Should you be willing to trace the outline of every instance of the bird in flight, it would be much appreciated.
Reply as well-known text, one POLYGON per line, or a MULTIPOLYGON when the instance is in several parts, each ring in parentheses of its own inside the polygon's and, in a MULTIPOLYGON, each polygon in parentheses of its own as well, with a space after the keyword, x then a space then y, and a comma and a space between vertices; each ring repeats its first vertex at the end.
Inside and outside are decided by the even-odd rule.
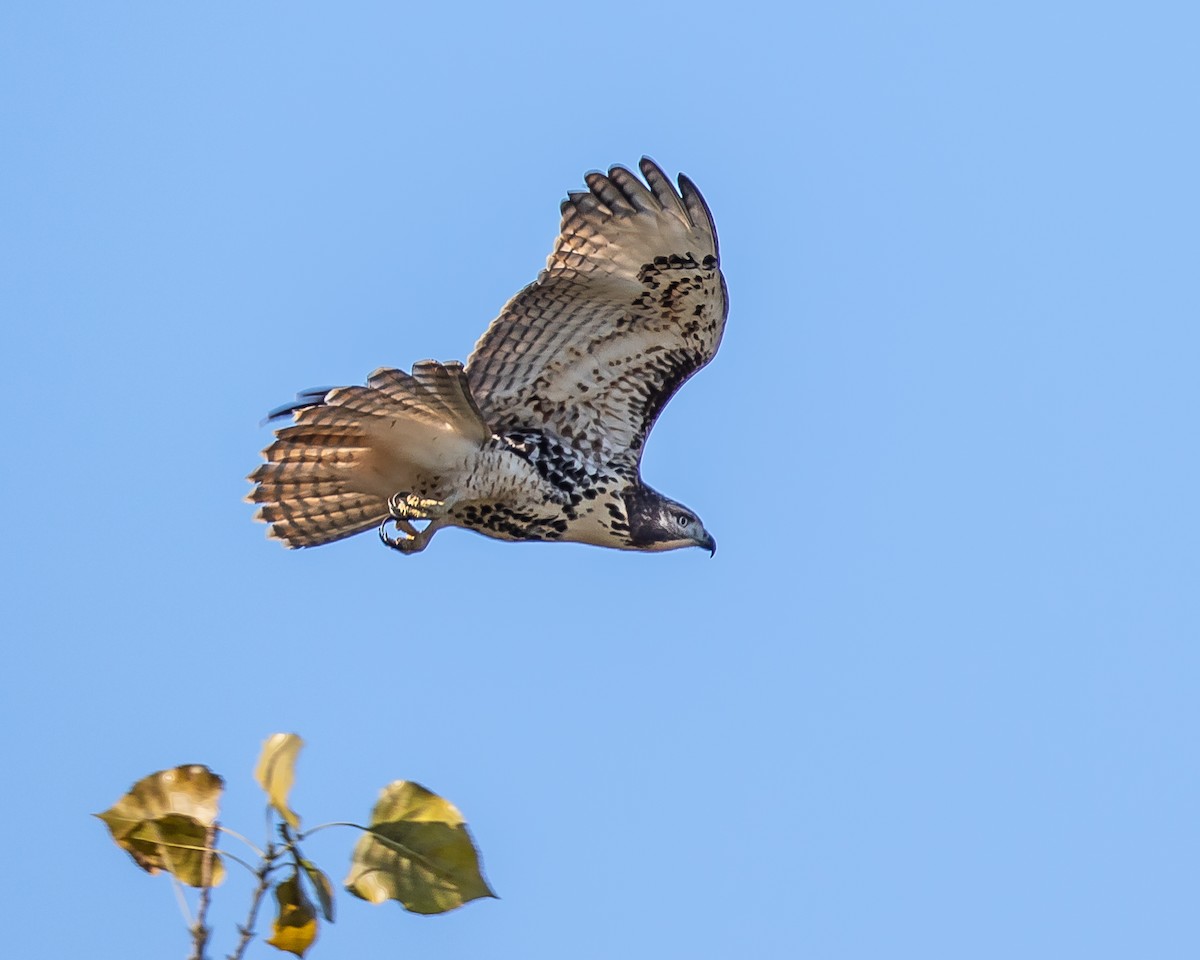
POLYGON ((586 175, 587 191, 571 192, 563 203, 559 237, 540 277, 509 300, 478 342, 467 363, 416 362, 411 372, 380 367, 364 385, 310 391, 268 415, 271 420, 290 416, 248 478, 256 485, 246 499, 261 505, 255 517, 269 524, 268 535, 293 548, 317 546, 377 527, 383 543, 407 555, 423 550, 438 529, 454 525, 508 541, 567 541, 652 552, 697 545, 715 553, 715 541, 693 511, 644 484, 639 467, 645 442, 661 410, 682 384, 714 357, 728 313, 713 216, 697 188, 682 174, 676 187, 652 160, 641 159, 643 181, 622 165, 586 175))

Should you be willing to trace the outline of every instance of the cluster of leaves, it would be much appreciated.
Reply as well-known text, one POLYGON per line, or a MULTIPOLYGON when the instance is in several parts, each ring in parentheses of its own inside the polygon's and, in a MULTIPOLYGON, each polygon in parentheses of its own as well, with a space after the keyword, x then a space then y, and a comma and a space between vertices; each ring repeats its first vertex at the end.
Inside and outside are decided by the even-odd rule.
POLYGON ((328 876, 302 854, 299 844, 317 831, 332 826, 352 827, 363 832, 353 851, 345 889, 372 904, 396 899, 408 911, 425 914, 443 913, 476 899, 495 896, 480 873, 478 854, 460 812, 451 803, 414 782, 397 780, 383 788, 368 825, 329 822, 302 832, 300 817, 288 806, 296 759, 304 741, 294 734, 274 734, 265 743, 254 775, 267 796, 269 813, 278 834, 261 849, 217 822, 224 780, 203 765, 189 765, 161 771, 142 778, 106 812, 96 815, 107 824, 114 841, 150 874, 162 872, 201 892, 193 927, 193 959, 203 960, 209 935, 205 919, 211 890, 225 878, 225 860, 244 866, 258 880, 246 922, 239 930, 241 938, 231 958, 240 960, 253 935, 259 904, 273 885, 277 909, 269 945, 302 957, 318 936, 318 916, 334 921, 334 891, 328 876), (247 846, 258 859, 257 865, 216 847, 219 834, 229 835, 247 846))

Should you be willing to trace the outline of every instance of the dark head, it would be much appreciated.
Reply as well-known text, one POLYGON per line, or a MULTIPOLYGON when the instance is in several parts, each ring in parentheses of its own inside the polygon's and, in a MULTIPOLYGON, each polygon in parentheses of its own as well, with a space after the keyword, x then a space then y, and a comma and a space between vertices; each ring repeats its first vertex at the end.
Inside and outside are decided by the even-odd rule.
POLYGON ((635 550, 660 551, 692 546, 699 546, 715 554, 716 543, 695 513, 684 505, 665 497, 642 483, 626 489, 623 494, 628 518, 630 542, 635 550))

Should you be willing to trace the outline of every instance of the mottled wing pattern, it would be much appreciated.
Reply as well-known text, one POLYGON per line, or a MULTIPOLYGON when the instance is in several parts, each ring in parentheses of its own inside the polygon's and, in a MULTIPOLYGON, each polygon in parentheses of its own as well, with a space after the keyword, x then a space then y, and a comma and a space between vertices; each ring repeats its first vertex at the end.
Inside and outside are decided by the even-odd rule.
POLYGON ((691 181, 680 175, 678 192, 654 162, 644 158, 640 165, 646 184, 622 166, 587 175, 588 192, 571 193, 563 204, 559 239, 539 279, 511 299, 477 344, 466 369, 472 392, 493 431, 525 427, 550 429, 581 452, 605 463, 625 458, 636 468, 646 436, 663 407, 682 383, 714 357, 728 312, 725 285, 719 268, 716 232, 708 207, 691 181))

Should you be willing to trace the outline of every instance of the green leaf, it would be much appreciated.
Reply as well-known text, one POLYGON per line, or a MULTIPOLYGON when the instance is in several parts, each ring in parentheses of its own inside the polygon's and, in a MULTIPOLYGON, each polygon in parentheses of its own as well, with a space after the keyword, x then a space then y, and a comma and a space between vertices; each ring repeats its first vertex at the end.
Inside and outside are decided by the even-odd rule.
POLYGON ((267 794, 269 802, 293 829, 299 829, 301 819, 288 807, 288 795, 294 782, 294 769, 297 756, 304 742, 297 734, 274 734, 265 741, 255 771, 256 780, 267 794))
POLYGON ((311 861, 302 858, 298 861, 304 870, 316 893, 323 915, 328 922, 334 922, 334 911, 333 886, 327 875, 316 867, 311 861))
POLYGON ((346 886, 353 895, 377 904, 392 898, 414 913, 431 914, 446 912, 477 898, 496 897, 480 873, 478 855, 460 812, 446 800, 413 782, 397 781, 384 788, 374 809, 368 830, 355 847, 346 886))
POLYGON ((273 937, 265 942, 284 952, 289 952, 302 957, 316 939, 318 926, 314 908, 302 889, 298 873, 293 873, 290 877, 280 882, 275 890, 278 907, 278 912, 273 924, 273 937))
MULTIPOLYGON (((187 765, 154 773, 140 780, 108 810, 95 815, 107 824, 115 842, 129 853, 137 864, 151 874, 164 870, 193 887, 203 886, 205 853, 209 829, 216 821, 223 780, 203 765, 187 765)), ((210 884, 216 886, 224 877, 224 867, 217 853, 211 856, 210 884)))

